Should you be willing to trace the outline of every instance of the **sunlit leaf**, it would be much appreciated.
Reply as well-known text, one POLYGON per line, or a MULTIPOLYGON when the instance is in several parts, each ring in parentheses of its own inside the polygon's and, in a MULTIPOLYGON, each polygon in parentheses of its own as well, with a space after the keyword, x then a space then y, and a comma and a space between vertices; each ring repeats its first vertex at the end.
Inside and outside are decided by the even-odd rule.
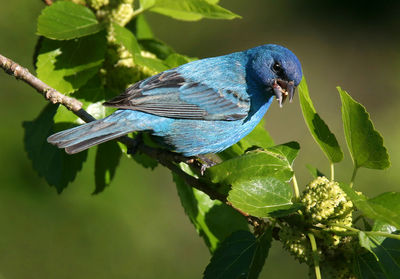
POLYGON ((268 217, 272 215, 277 211, 289 210, 293 206, 292 199, 292 188, 287 182, 271 177, 264 177, 262 178, 257 178, 249 180, 241 180, 235 181, 232 185, 232 189, 229 193, 228 197, 228 201, 232 203, 235 207, 251 215, 259 217, 268 217))
MULTIPOLYGON (((199 20, 203 18, 220 19, 229 19, 240 18, 240 16, 229 11, 216 4, 215 1, 191 0, 182 0, 178 1, 174 0, 156 0, 156 3, 150 7, 150 11, 156 12, 179 20, 194 21, 199 20)), ((148 2, 150 0, 144 1, 141 2, 148 2)), ((146 3, 146 7, 150 4, 146 3)))
POLYGON ((197 60, 186 56, 175 53, 172 53, 166 58, 164 62, 168 67, 173 68, 177 67, 179 66, 190 62, 195 60, 197 60))
POLYGON ((138 43, 136 38, 132 32, 126 28, 119 25, 115 23, 112 24, 114 30, 115 36, 116 41, 121 44, 132 54, 140 54, 140 47, 138 43))
POLYGON ((382 220, 396 227, 400 227, 400 193, 394 192, 390 192, 384 193, 374 198, 369 199, 365 196, 357 193, 345 183, 340 183, 340 186, 346 194, 348 196, 358 209, 362 211, 364 215, 370 218, 382 220))
POLYGON ((142 14, 135 18, 135 20, 130 21, 128 25, 126 27, 132 31, 135 35, 137 39, 149 39, 154 38, 154 35, 149 24, 148 23, 145 16, 142 14), (133 31, 130 27, 131 22, 135 25, 133 31))
POLYGON ((148 68, 155 73, 157 73, 168 69, 168 67, 160 60, 156 58, 144 57, 141 54, 141 50, 139 44, 136 39, 133 33, 126 28, 122 27, 117 24, 113 24, 115 35, 116 41, 124 46, 132 55, 134 59, 135 63, 148 68))
POLYGON ((70 2, 64 1, 58 1, 51 5, 44 8, 38 19, 37 31, 38 35, 42 35, 50 39, 63 40, 78 38, 96 33, 105 28, 104 25, 98 22, 94 13, 87 7, 70 2))
POLYGON ((221 186, 218 191, 224 194, 229 191, 228 200, 236 207, 249 214, 260 217, 265 217, 270 216, 278 211, 287 211, 290 215, 290 208, 295 206, 292 202, 292 191, 290 186, 287 182, 293 177, 292 164, 300 148, 297 142, 291 142, 286 144, 270 147, 264 150, 257 150, 251 151, 243 155, 225 161, 206 170, 206 175, 214 183, 221 186))
POLYGON ((284 181, 288 181, 292 178, 293 172, 291 165, 299 149, 299 145, 294 142, 282 145, 280 145, 262 150, 257 150, 251 151, 241 156, 227 160, 206 170, 206 175, 211 178, 212 182, 216 183, 231 184, 236 181, 241 180, 250 180, 262 177, 272 177, 284 181))
POLYGON ((157 0, 140 0, 140 8, 144 10, 148 9, 153 6, 154 6, 157 0))
POLYGON ((376 169, 384 169, 390 166, 389 156, 386 149, 383 144, 383 138, 375 129, 367 111, 362 105, 357 102, 345 91, 338 87, 337 88, 339 91, 342 103, 342 116, 345 135, 348 147, 354 163, 355 168, 362 167, 376 169))

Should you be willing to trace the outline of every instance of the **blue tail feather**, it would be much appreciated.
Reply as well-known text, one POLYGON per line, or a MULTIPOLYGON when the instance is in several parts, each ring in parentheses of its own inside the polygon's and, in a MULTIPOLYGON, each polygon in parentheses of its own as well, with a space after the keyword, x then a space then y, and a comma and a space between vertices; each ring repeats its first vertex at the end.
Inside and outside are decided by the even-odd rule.
POLYGON ((103 121, 106 119, 102 119, 96 121, 79 126, 68 130, 62 131, 51 136, 46 140, 50 143, 55 145, 60 148, 65 148, 65 150, 68 154, 72 154, 77 153, 98 144, 120 137, 134 131, 134 129, 130 130, 124 125, 120 122, 115 122, 103 121))

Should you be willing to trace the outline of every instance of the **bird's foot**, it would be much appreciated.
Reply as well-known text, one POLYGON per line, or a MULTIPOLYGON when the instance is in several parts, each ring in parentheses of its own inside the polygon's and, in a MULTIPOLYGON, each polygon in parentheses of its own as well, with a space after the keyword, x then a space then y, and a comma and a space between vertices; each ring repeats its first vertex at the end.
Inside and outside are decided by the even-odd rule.
POLYGON ((142 134, 140 133, 136 135, 136 136, 132 142, 127 148, 127 154, 132 155, 132 156, 136 154, 138 150, 139 145, 143 142, 142 134))
POLYGON ((209 168, 217 164, 217 162, 216 162, 204 155, 198 155, 197 157, 201 160, 200 172, 202 176, 208 167, 209 168))

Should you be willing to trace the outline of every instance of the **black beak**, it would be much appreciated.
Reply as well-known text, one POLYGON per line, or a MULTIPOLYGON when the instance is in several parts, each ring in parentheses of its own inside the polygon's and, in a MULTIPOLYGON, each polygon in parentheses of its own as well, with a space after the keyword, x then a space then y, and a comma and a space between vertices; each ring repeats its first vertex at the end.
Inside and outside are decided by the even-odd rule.
POLYGON ((287 81, 279 79, 275 79, 274 81, 273 88, 274 94, 275 94, 280 106, 281 107, 287 97, 289 97, 289 101, 292 102, 295 90, 294 81, 287 81))

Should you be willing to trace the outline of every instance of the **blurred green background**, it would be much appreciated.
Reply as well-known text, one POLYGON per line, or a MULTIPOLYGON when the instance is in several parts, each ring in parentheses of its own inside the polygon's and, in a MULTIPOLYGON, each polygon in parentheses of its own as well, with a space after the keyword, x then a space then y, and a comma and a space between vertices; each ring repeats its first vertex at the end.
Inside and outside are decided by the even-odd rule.
MULTIPOLYGON (((169 172, 160 166, 154 171, 144 169, 131 160, 123 159, 111 186, 99 195, 91 195, 94 188, 93 165, 93 149, 88 162, 76 180, 60 195, 34 172, 24 150, 22 122, 36 117, 46 103, 34 90, 0 71, 0 123, 0 279, 51 278, 199 278, 209 260, 209 253, 182 210, 169 172)), ((293 50, 302 62, 316 109, 329 124, 345 151, 345 161, 336 167, 337 180, 349 180, 351 173, 351 160, 346 148, 341 125, 340 100, 335 87, 340 85, 367 108, 376 127, 383 135, 392 160, 392 167, 386 171, 360 170, 355 186, 370 196, 389 190, 400 191, 400 131, 398 121, 400 106, 400 42, 399 37, 400 15, 398 1, 332 1, 222 0, 221 5, 241 15, 243 19, 231 21, 217 21, 207 20, 191 23, 179 22, 156 14, 147 14, 155 34, 179 52, 190 56, 203 57, 220 55, 266 43, 282 44, 293 50)), ((15 1, 2 1, 0 21, 0 53, 11 58, 32 70, 32 55, 35 44, 35 20, 44 6, 40 0, 19 0, 15 1)), ((312 164, 328 174, 328 162, 314 143, 304 123, 297 98, 281 110, 275 103, 267 113, 267 127, 277 144, 296 139, 302 148, 295 165, 299 182, 303 187, 311 179, 304 164, 312 164)), ((307 278, 306 266, 295 263, 276 241, 260 278, 307 278)))

